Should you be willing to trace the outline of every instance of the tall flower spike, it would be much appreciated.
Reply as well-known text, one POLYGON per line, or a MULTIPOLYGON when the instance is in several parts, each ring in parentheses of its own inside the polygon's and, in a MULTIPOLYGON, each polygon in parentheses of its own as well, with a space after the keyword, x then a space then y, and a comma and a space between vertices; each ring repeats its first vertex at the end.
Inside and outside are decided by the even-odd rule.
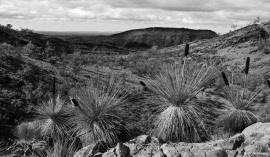
POLYGON ((147 85, 142 81, 138 82, 144 87, 147 85))
POLYGON ((78 102, 74 99, 71 99, 71 100, 74 105, 74 106, 79 107, 79 106, 78 102))
POLYGON ((222 71, 222 76, 225 84, 228 86, 229 86, 229 82, 227 78, 225 73, 223 72, 222 71))
POLYGON ((52 93, 54 97, 56 93, 56 79, 57 78, 53 77, 53 90, 52 93))
POLYGON ((189 52, 189 44, 186 44, 185 49, 185 53, 184 55, 186 58, 189 52))
POLYGON ((246 61, 245 74, 247 75, 249 71, 250 63, 250 57, 247 57, 246 61))
POLYGON ((269 87, 270 89, 270 80, 267 80, 267 84, 269 87))

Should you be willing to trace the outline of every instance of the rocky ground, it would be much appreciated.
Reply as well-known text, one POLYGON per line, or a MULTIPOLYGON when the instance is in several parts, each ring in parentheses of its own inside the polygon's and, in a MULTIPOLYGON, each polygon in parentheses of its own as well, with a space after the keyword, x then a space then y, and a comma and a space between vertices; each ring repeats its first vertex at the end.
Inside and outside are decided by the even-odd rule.
POLYGON ((76 153, 74 157, 137 157, 270 157, 270 123, 263 123, 259 122, 248 127, 241 133, 235 135, 229 139, 225 139, 203 143, 187 143, 183 142, 175 143, 165 142, 158 138, 152 137, 146 135, 142 135, 128 142, 124 143, 118 143, 116 147, 110 149, 106 149, 103 142, 97 142, 83 148, 76 153))

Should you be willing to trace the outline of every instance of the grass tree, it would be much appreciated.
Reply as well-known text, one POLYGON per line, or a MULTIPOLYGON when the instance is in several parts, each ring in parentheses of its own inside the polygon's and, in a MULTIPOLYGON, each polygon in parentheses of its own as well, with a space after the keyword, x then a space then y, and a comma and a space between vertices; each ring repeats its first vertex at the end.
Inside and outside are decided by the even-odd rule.
POLYGON ((122 80, 115 81, 117 80, 113 77, 108 82, 104 83, 98 83, 94 81, 90 81, 87 86, 82 88, 76 89, 71 92, 73 96, 72 102, 76 108, 75 115, 73 121, 75 126, 74 129, 78 136, 80 136, 83 141, 87 143, 91 143, 100 140, 105 142, 109 145, 112 146, 120 141, 119 136, 122 132, 127 133, 129 132, 125 126, 126 114, 123 107, 127 101, 126 96, 128 95, 124 92, 127 88, 127 86, 123 84, 122 80))
MULTIPOLYGON (((179 141, 186 142, 198 142, 202 141, 202 132, 205 132, 205 128, 200 124, 203 124, 202 115, 203 115, 201 105, 199 105, 200 102, 196 100, 196 96, 208 85, 212 82, 216 75, 216 71, 213 67, 205 65, 206 64, 198 65, 193 61, 187 62, 186 60, 187 52, 185 52, 185 58, 183 64, 172 64, 164 66, 158 75, 153 78, 148 78, 145 82, 147 88, 150 92, 150 96, 146 99, 145 104, 152 106, 152 113, 156 116, 154 121, 155 125, 154 134, 159 137, 166 141, 179 142, 179 141)), ((185 49, 188 51, 188 48, 185 49)))
POLYGON ((221 124, 225 131, 227 131, 231 133, 232 134, 238 133, 242 131, 248 126, 258 121, 258 117, 252 112, 252 108, 254 104, 254 101, 260 93, 262 91, 258 91, 254 93, 250 92, 246 89, 246 81, 248 76, 250 63, 250 58, 248 57, 246 61, 246 66, 244 72, 245 77, 244 82, 244 88, 237 88, 239 87, 232 85, 234 84, 230 84, 224 72, 222 72, 222 76, 226 86, 225 86, 221 95, 226 99, 228 103, 227 104, 228 110, 227 110, 220 116, 219 120, 219 124, 221 124))
POLYGON ((38 105, 35 109, 35 111, 36 119, 40 121, 41 123, 40 127, 40 131, 41 135, 45 138, 50 138, 54 139, 65 136, 69 134, 68 127, 72 126, 71 125, 70 120, 73 115, 72 110, 72 108, 63 100, 62 100, 59 95, 56 99, 53 98, 47 102, 43 102, 38 105))

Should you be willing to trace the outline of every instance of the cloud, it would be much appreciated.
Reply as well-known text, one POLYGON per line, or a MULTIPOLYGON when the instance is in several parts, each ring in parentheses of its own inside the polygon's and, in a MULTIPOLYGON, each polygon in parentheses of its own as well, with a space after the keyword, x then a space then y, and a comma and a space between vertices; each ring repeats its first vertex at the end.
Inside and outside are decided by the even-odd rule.
POLYGON ((269 9, 270 1, 266 0, 233 0, 180 0, 165 0, 167 1, 161 0, 102 0, 104 1, 108 4, 113 7, 128 8, 150 8, 166 10, 173 11, 179 11, 206 12, 210 12, 222 10, 248 10, 256 8, 257 9, 262 9, 267 10, 269 9))
POLYGON ((260 16, 262 20, 269 20, 270 14, 270 0, 185 0, 105 0, 0 0, 0 21, 26 21, 25 24, 33 22, 40 23, 56 23, 60 21, 66 22, 66 27, 72 27, 68 25, 74 22, 91 26, 94 30, 95 26, 107 28, 111 25, 115 26, 115 28, 124 29, 136 27, 146 27, 155 26, 201 28, 206 28, 213 29, 217 31, 224 31, 230 29, 230 25, 234 23, 240 26, 243 26, 251 21, 258 16, 260 16))

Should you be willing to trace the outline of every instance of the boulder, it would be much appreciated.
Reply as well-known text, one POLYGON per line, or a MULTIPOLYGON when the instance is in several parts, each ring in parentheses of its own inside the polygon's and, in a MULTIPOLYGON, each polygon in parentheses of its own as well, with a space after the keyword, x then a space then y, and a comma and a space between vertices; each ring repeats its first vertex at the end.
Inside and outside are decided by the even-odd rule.
POLYGON ((270 135, 270 123, 263 123, 259 122, 257 123, 256 123, 244 129, 242 133, 246 136, 250 136, 252 134, 256 133, 260 133, 266 135, 270 135))
POLYGON ((240 148, 244 150, 245 154, 253 154, 253 157, 255 153, 259 156, 262 154, 268 154, 269 157, 270 155, 270 148, 269 150, 270 142, 270 123, 264 123, 258 122, 260 123, 256 123, 244 129, 242 133, 243 134, 245 135, 245 140, 242 144, 240 148))

